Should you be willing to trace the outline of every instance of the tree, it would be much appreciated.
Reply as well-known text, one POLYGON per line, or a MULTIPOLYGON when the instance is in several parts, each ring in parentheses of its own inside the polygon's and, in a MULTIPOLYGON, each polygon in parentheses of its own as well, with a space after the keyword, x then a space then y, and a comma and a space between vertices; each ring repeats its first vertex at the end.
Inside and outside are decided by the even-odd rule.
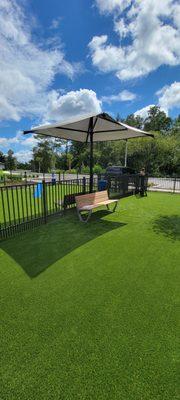
POLYGON ((133 114, 129 114, 131 115, 128 115, 124 121, 124 123, 126 123, 128 125, 135 127, 139 129, 142 129, 143 125, 143 118, 142 118, 139 116, 138 115, 136 116, 133 114))
POLYGON ((33 158, 35 166, 35 169, 39 171, 41 168, 41 172, 46 173, 44 172, 48 172, 51 168, 51 165, 53 152, 51 144, 52 143, 48 140, 43 138, 38 135, 37 138, 38 141, 37 144, 38 145, 33 148, 33 158))
POLYGON ((117 112, 116 121, 120 122, 121 120, 119 112, 118 114, 117 112))
POLYGON ((42 156, 38 155, 36 155, 35 160, 36 163, 38 163, 38 171, 40 174, 41 170, 41 163, 43 159, 42 160, 42 156))
POLYGON ((7 153, 7 155, 5 159, 5 168, 11 172, 12 170, 16 168, 17 162, 16 158, 13 156, 14 154, 13 150, 9 149, 7 153))
POLYGON ((48 138, 48 139, 41 135, 37 135, 36 137, 37 141, 37 145, 33 149, 33 169, 38 170, 42 170, 40 171, 44 173, 55 168, 59 158, 60 152, 62 145, 64 145, 65 141, 57 138, 58 139, 52 139, 48 138))
POLYGON ((154 106, 150 108, 148 112, 148 117, 145 119, 144 124, 144 129, 147 131, 158 131, 165 132, 167 133, 170 129, 172 125, 172 120, 169 116, 168 118, 165 112, 160 110, 160 107, 156 106, 154 106))
POLYGON ((176 136, 180 139, 180 115, 178 115, 178 117, 173 121, 172 130, 172 134, 176 136))
POLYGON ((65 152, 62 153, 57 155, 56 158, 56 169, 57 167, 60 171, 61 170, 65 171, 67 167, 67 157, 65 152))
POLYGON ((78 142, 73 142, 71 143, 70 152, 73 157, 73 167, 77 168, 80 172, 82 167, 88 165, 89 155, 88 145, 84 143, 78 142))
POLYGON ((1 163, 5 163, 5 156, 1 150, 0 152, 0 161, 1 163))
POLYGON ((73 159, 73 155, 71 153, 67 153, 67 161, 68 165, 67 165, 69 172, 71 169, 73 159))
POLYGON ((31 170, 31 162, 30 161, 28 162, 21 162, 17 161, 17 169, 27 170, 31 170))
MULTIPOLYGON (((152 138, 145 139, 141 138, 128 141, 128 166, 134 169, 138 172, 144 167, 149 174, 159 176, 173 175, 179 173, 180 157, 180 115, 173 121, 163 112, 157 107, 153 107, 149 110, 148 119, 145 120, 147 130, 154 128, 155 140, 152 138)), ((37 171, 38 167, 38 157, 42 157, 41 168, 41 172, 46 172, 56 164, 56 168, 65 170, 75 168, 80 171, 89 166, 89 144, 77 142, 70 142, 67 151, 61 152, 61 148, 66 142, 57 140, 57 144, 53 139, 38 139, 38 145, 34 150, 34 161, 31 165, 35 164, 37 171)), ((125 141, 118 141, 94 143, 94 165, 100 168, 106 169, 108 165, 124 165, 125 145, 125 141)), ((144 121, 141 117, 130 114, 123 122, 135 127, 140 128, 144 128, 144 121)))

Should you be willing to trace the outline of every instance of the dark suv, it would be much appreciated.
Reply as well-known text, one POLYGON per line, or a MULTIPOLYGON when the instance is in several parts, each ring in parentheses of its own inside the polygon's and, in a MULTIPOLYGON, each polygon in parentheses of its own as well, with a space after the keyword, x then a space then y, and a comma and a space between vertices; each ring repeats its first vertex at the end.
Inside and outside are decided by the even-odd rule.
POLYGON ((123 166, 109 166, 108 168, 107 166, 106 172, 106 176, 117 176, 127 174, 133 174, 137 173, 131 168, 123 166))

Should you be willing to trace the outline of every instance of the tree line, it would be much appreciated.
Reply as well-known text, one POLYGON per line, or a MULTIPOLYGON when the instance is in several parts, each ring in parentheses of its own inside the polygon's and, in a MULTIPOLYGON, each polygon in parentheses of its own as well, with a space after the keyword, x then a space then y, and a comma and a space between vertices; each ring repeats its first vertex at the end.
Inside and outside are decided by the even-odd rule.
MULTIPOLYGON (((180 174, 180 114, 175 120, 169 117, 157 106, 153 106, 148 112, 148 116, 144 119, 133 114, 129 115, 124 120, 117 114, 117 120, 146 131, 154 133, 155 139, 151 138, 146 139, 140 138, 136 140, 132 139, 128 141, 128 156, 127 165, 138 172, 144 167, 148 174, 156 176, 170 176, 180 174)), ((27 163, 19 163, 15 158, 12 150, 9 150, 6 156, 0 151, 0 162, 5 162, 6 169, 11 170, 15 168, 30 169, 35 172, 49 172, 53 170, 77 170, 84 173, 89 171, 89 145, 78 142, 67 142, 63 140, 55 139, 46 139, 38 134, 37 139, 37 145, 33 148, 32 159, 27 163)), ((105 142, 94 143, 94 172, 99 173, 106 169, 110 165, 124 165, 125 145, 125 141, 105 142)))

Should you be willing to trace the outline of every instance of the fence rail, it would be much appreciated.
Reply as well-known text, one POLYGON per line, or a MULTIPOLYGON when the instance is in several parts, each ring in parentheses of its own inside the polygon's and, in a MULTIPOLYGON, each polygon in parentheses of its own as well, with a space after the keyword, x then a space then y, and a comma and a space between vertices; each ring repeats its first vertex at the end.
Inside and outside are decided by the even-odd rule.
MULTIPOLYGON (((63 181, 35 183, 18 184, 0 187, 0 239, 4 239, 13 235, 18 232, 21 232, 30 229, 46 222, 49 217, 57 215, 63 210, 64 196, 78 193, 79 194, 88 193, 89 189, 89 179, 83 179, 65 180, 63 181)), ((94 180, 94 190, 97 190, 97 180, 94 180)), ((67 204, 66 208, 71 208, 75 206, 72 204, 67 204)))
POLYGON ((176 193, 180 193, 180 179, 179 177, 175 177, 167 178, 169 177, 164 178, 150 177, 148 178, 149 186, 149 190, 154 191, 171 192, 176 193))
POLYGON ((108 189, 110 198, 119 198, 124 197, 135 194, 139 194, 143 195, 146 194, 147 190, 148 178, 147 176, 142 176, 139 174, 125 174, 127 175, 111 176, 106 176, 108 189))

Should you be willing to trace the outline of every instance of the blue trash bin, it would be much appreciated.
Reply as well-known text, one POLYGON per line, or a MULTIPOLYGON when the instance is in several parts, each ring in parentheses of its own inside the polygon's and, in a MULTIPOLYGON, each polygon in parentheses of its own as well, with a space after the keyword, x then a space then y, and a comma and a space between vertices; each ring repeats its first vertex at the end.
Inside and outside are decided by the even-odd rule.
POLYGON ((107 181, 105 180, 99 180, 98 185, 98 191, 102 191, 107 189, 107 181))

